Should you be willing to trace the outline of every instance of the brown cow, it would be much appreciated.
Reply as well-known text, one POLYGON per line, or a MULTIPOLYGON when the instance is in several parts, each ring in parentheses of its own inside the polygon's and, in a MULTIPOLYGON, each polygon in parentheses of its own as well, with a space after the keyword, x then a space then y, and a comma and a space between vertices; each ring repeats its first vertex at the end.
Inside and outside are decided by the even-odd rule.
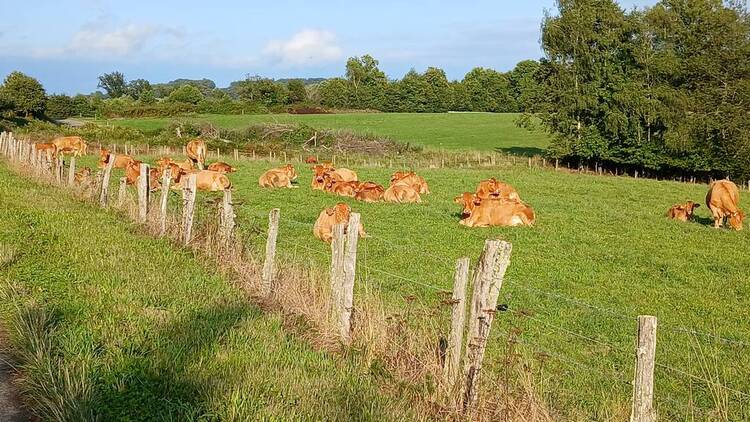
MULTIPOLYGON (((339 203, 333 207, 324 209, 320 214, 314 225, 313 230, 314 235, 322 241, 330 243, 332 240, 332 235, 333 227, 338 224, 348 224, 351 212, 351 208, 346 203, 339 203)), ((367 237, 362 224, 361 221, 358 228, 359 237, 367 237)))
POLYGON ((51 162, 56 155, 57 149, 56 145, 52 143, 35 143, 34 147, 36 151, 41 151, 46 159, 47 162, 51 162))
POLYGON ((382 200, 384 194, 384 190, 383 186, 373 182, 364 182, 359 184, 359 187, 355 190, 354 197, 357 200, 367 202, 376 202, 382 200))
POLYGON ((213 171, 217 171, 223 173, 231 173, 236 171, 236 168, 235 168, 228 164, 223 162, 215 162, 208 165, 207 169, 213 171))
MULTIPOLYGON (((119 168, 124 169, 133 161, 135 161, 134 158, 128 155, 120 154, 115 154, 115 160, 112 168, 119 168)), ((110 154, 109 150, 102 148, 100 151, 100 157, 97 166, 98 168, 102 169, 106 167, 108 163, 110 154)))
POLYGON ((695 209, 701 205, 688 200, 686 203, 673 205, 667 212, 667 217, 673 219, 684 222, 686 222, 693 219, 695 209))
POLYGON ((706 203, 712 214, 715 220, 714 227, 719 228, 724 224, 724 220, 727 219, 730 226, 735 230, 742 230, 745 213, 738 207, 739 201, 739 191, 737 186, 732 182, 728 180, 720 180, 712 183, 709 188, 706 198, 706 203))
POLYGON ((476 197, 480 199, 500 199, 514 201, 520 201, 520 197, 514 187, 499 181, 494 177, 480 182, 476 190, 476 197))
POLYGON ((468 227, 507 226, 532 226, 535 221, 535 214, 532 208, 522 202, 508 201, 497 199, 480 199, 478 204, 473 209, 470 216, 461 220, 459 223, 468 227))
POLYGON ((419 192, 406 183, 396 183, 384 191, 383 198, 386 202, 401 203, 421 203, 421 198, 419 192))
POLYGON ((418 175, 414 172, 408 172, 398 171, 393 174, 390 180, 391 185, 398 183, 405 183, 411 186, 415 190, 421 194, 428 194, 430 193, 428 185, 424 178, 418 175))
POLYGON ((305 163, 310 164, 316 164, 318 161, 316 157, 314 156, 308 156, 304 161, 305 163))
POLYGON ((462 211, 461 218, 464 219, 469 217, 474 209, 481 201, 477 198, 475 194, 471 192, 465 192, 460 195, 454 198, 454 203, 458 204, 462 206, 462 211))
POLYGON ((87 144, 81 137, 77 136, 67 136, 65 137, 59 137, 52 140, 52 143, 55 144, 58 153, 63 154, 67 153, 71 153, 75 156, 79 156, 87 154, 87 144))
MULTIPOLYGON (((133 160, 125 166, 125 172, 126 184, 131 185, 136 184, 141 173, 140 169, 141 161, 133 160)), ((157 190, 161 185, 161 176, 162 172, 157 168, 149 168, 149 186, 151 190, 157 190)))
POLYGON ((180 190, 187 185, 190 176, 194 174, 196 175, 196 184, 197 190, 214 192, 215 191, 222 191, 231 189, 232 185, 226 174, 214 171, 206 170, 202 170, 185 173, 183 173, 179 179, 171 188, 175 190, 180 190))
POLYGON ((278 168, 271 169, 262 174, 259 178, 259 186, 266 188, 282 187, 291 188, 299 188, 291 183, 296 180, 298 176, 294 167, 292 164, 287 164, 286 166, 278 168))
POLYGON ((360 186, 360 182, 348 182, 342 181, 336 178, 331 177, 327 177, 325 187, 325 191, 336 194, 342 196, 350 197, 354 197, 356 191, 360 186))
POLYGON ((191 162, 196 164, 199 170, 203 170, 205 165, 205 161, 207 149, 206 143, 200 139, 196 139, 189 142, 186 146, 186 154, 191 161, 191 162))

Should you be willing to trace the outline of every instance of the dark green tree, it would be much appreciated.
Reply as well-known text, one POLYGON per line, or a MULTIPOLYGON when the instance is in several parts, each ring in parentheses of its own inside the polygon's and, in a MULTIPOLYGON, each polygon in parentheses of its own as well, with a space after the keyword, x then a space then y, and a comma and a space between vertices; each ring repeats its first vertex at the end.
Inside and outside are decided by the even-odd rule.
POLYGON ((118 98, 127 93, 127 83, 124 74, 118 71, 115 71, 110 73, 106 73, 98 77, 98 88, 104 89, 109 98, 118 98))
POLYGON ((14 71, 7 76, 0 90, 2 91, 4 97, 12 103, 12 108, 15 113, 25 115, 26 117, 37 116, 41 116, 45 111, 46 93, 41 83, 35 79, 20 72, 14 71))
POLYGON ((288 101, 290 104, 306 102, 307 98, 307 94, 305 86, 301 79, 294 79, 287 82, 288 97, 288 101))
POLYGON ((191 104, 196 104, 202 100, 203 96, 200 90, 196 86, 186 84, 181 86, 172 92, 168 97, 169 101, 176 102, 191 104))
POLYGON ((64 119, 75 115, 76 113, 75 106, 72 98, 63 94, 54 94, 47 97, 46 108, 45 113, 47 117, 54 119, 64 119))

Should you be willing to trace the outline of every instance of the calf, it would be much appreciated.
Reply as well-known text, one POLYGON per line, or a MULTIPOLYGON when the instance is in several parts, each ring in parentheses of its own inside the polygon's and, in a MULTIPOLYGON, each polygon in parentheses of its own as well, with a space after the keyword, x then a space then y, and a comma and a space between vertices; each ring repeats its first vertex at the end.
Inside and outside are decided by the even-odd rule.
POLYGON ((354 198, 357 200, 367 202, 376 202, 382 200, 384 195, 384 190, 383 186, 373 182, 363 182, 365 183, 360 183, 359 187, 355 189, 354 198))
POLYGON ((57 149, 56 145, 53 143, 35 143, 34 147, 36 151, 40 151, 45 157, 47 162, 51 162, 56 155, 57 149))
POLYGON ((695 208, 699 207, 700 205, 691 201, 687 201, 686 203, 673 205, 667 212, 667 217, 673 219, 684 222, 686 222, 693 219, 694 213, 695 208))
POLYGON ((493 177, 489 179, 481 181, 477 187, 476 192, 476 197, 482 200, 491 198, 494 199, 500 199, 514 201, 519 201, 521 200, 515 188, 508 184, 499 181, 493 177))
POLYGON ((393 174, 390 180, 391 185, 398 183, 404 183, 409 185, 420 194, 428 194, 430 193, 428 185, 424 178, 418 175, 414 172, 408 172, 398 171, 393 174))
POLYGON ((401 203, 421 203, 421 198, 419 192, 411 187, 410 185, 403 183, 396 183, 384 191, 383 198, 386 202, 401 203))
MULTIPOLYGON (((314 225, 313 230, 314 235, 319 239, 325 242, 329 243, 332 241, 333 227, 338 224, 348 225, 351 209, 347 204, 339 203, 333 207, 324 209, 320 214, 314 225)), ((358 228, 359 237, 367 237, 362 224, 361 221, 358 228)))
POLYGON ((196 175, 196 190, 213 192, 216 191, 222 191, 231 189, 232 185, 226 174, 208 170, 201 170, 185 173, 184 171, 178 181, 171 188, 175 190, 181 190, 186 186, 191 175, 196 175))
MULTIPOLYGON (((125 169, 131 162, 135 161, 131 156, 122 154, 115 154, 115 158, 113 168, 118 168, 125 169)), ((100 158, 98 162, 97 167, 101 169, 105 168, 109 162, 109 157, 110 153, 109 150, 102 148, 100 151, 100 158)))
POLYGON ((266 188, 279 188, 283 187, 290 188, 298 188, 298 186, 293 186, 292 182, 296 180, 298 176, 295 169, 292 164, 287 164, 286 166, 278 168, 271 169, 262 174, 259 178, 259 186, 266 188))
POLYGON ((720 228, 724 223, 725 218, 733 230, 742 230, 745 213, 738 207, 739 199, 739 191, 736 185, 732 182, 728 180, 720 180, 712 183, 709 188, 706 198, 706 203, 714 218, 714 228, 720 228))
POLYGON ((461 220, 460 224, 470 227, 505 226, 532 226, 535 221, 535 214, 532 208, 521 202, 509 201, 505 201, 497 199, 485 199, 478 202, 472 211, 470 216, 461 220))
POLYGON ((224 173, 231 173, 236 171, 236 168, 235 168, 228 164, 223 162, 216 162, 209 164, 209 165, 207 169, 212 171, 216 171, 224 173))
POLYGON ((87 167, 83 167, 76 171, 74 175, 74 179, 75 183, 80 184, 82 184, 88 182, 90 177, 92 173, 91 168, 87 167))

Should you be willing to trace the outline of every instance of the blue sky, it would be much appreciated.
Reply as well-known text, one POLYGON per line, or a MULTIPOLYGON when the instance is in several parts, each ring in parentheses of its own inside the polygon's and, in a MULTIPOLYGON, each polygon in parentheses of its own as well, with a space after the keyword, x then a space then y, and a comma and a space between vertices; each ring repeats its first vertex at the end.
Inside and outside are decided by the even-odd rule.
MULTIPOLYGON (((390 78, 399 78, 412 67, 422 70, 429 66, 443 67, 450 79, 460 79, 471 67, 482 66, 506 71, 523 59, 540 57, 539 26, 545 9, 554 10, 554 0, 402 1, 357 2, 347 1, 173 1, 36 0, 23 7, 15 0, 0 0, 0 10, 13 10, 13 19, 5 20, 0 28, 0 78, 14 70, 20 70, 39 79, 51 93, 87 93, 96 89, 97 75, 119 69, 129 79, 144 78, 156 83, 179 78, 211 78, 221 87, 250 73, 271 77, 329 77, 343 75, 346 57, 371 53, 380 62, 380 66, 390 78)), ((655 0, 621 0, 621 6, 628 8, 653 4, 655 0)))

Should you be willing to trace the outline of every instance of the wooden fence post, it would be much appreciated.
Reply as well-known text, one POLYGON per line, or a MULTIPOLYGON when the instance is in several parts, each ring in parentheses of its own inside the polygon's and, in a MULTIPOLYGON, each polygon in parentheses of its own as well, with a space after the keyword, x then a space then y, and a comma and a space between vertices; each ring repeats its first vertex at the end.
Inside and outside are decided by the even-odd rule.
POLYGON ((183 234, 183 244, 188 245, 191 239, 191 235, 193 222, 194 208, 196 196, 196 174, 191 174, 188 176, 187 183, 183 189, 183 220, 182 224, 183 234))
POLYGON ((69 186, 73 186, 74 182, 75 174, 76 162, 76 158, 75 156, 71 156, 68 173, 68 178, 67 182, 69 186))
POLYGON ((448 391, 452 391, 454 385, 458 375, 460 364, 466 315, 466 290, 468 279, 470 260, 468 257, 457 259, 454 275, 454 283, 451 304, 452 308, 451 319, 451 330, 446 353, 445 364, 443 370, 443 380, 448 391))
POLYGON ((54 164, 55 164, 54 169, 54 174, 56 183, 61 184, 62 182, 62 174, 63 170, 64 158, 62 154, 58 154, 54 164))
POLYGON ((463 412, 470 415, 474 411, 480 374, 487 341, 496 310, 498 296, 503 283, 504 275, 510 263, 510 258, 512 247, 510 243, 498 240, 486 240, 484 247, 473 276, 473 292, 467 339, 465 366, 464 371, 465 381, 463 391, 463 412))
POLYGON ((118 199, 117 203, 118 207, 122 208, 125 202, 125 198, 127 193, 127 178, 122 176, 119 180, 118 197, 118 199))
POLYGON ((160 202, 160 227, 159 232, 160 236, 164 236, 166 232, 166 221, 167 209, 168 197, 171 179, 171 169, 167 168, 164 172, 162 179, 162 188, 160 202))
POLYGON ((139 207, 138 222, 142 223, 146 222, 148 212, 149 198, 149 165, 141 162, 140 167, 140 173, 137 181, 138 203, 139 207))
POLYGON ((275 260, 276 244, 278 233, 278 229, 280 217, 280 209, 274 208, 269 213, 269 219, 265 255, 265 259, 262 272, 262 281, 261 292, 264 297, 269 297, 273 292, 273 284, 275 276, 275 260))
POLYGON ((652 422, 656 420, 656 413, 653 407, 653 390, 655 359, 656 341, 657 318, 653 316, 638 316, 638 334, 636 352, 636 361, 633 388, 632 408, 630 422, 652 422))
POLYGON ((227 246, 230 244, 235 226, 235 215, 233 210, 232 195, 232 191, 228 189, 223 191, 223 199, 220 214, 220 237, 222 242, 227 246))
POLYGON ((348 345, 351 343, 353 304, 353 293, 356 269, 357 247, 359 235, 360 213, 351 213, 350 216, 345 241, 343 268, 343 273, 340 298, 339 317, 340 337, 343 344, 348 345))
POLYGON ((235 161, 239 160, 239 153, 238 149, 234 149, 234 159, 235 161))
POLYGON ((108 162, 103 174, 101 186, 100 197, 100 206, 103 208, 107 207, 108 202, 109 186, 112 169, 116 158, 114 154, 108 154, 108 162))
POLYGON ((341 287, 343 284, 343 272, 345 251, 344 228, 344 224, 338 224, 333 227, 332 233, 331 252, 332 250, 330 279, 331 287, 331 312, 337 322, 339 317, 338 310, 340 309, 341 297, 341 287))

